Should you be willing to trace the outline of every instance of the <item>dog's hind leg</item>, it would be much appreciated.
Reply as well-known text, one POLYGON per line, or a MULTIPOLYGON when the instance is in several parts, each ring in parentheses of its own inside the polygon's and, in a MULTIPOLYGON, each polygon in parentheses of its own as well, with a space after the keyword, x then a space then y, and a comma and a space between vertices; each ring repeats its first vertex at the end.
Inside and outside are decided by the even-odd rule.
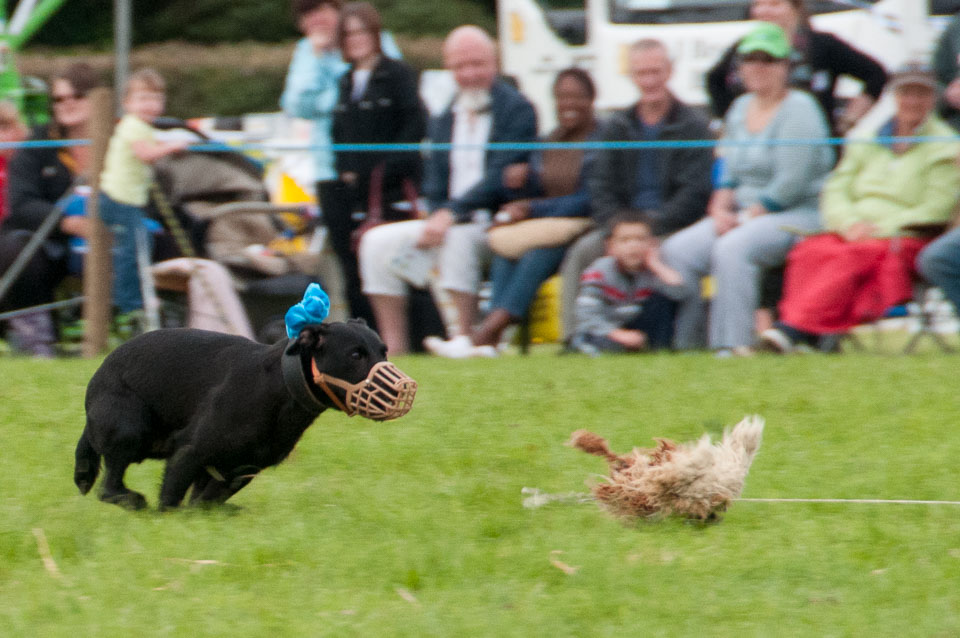
POLYGON ((105 462, 106 471, 100 500, 134 510, 143 509, 148 504, 143 494, 129 489, 123 482, 124 473, 131 461, 123 457, 106 457, 105 462))
POLYGON ((147 506, 146 498, 138 492, 129 489, 124 483, 124 473, 131 463, 142 461, 145 457, 143 450, 145 433, 149 428, 147 409, 137 397, 127 394, 119 393, 102 397, 95 406, 88 410, 87 431, 95 433, 104 460, 105 472, 100 500, 130 509, 141 509, 147 506))
POLYGON ((188 444, 180 448, 167 463, 160 492, 160 499, 159 508, 166 509, 178 507, 192 484, 201 479, 201 473, 206 474, 204 461, 193 445, 188 444))
POLYGON ((90 440, 87 428, 85 428, 77 444, 75 455, 75 462, 74 481, 82 495, 87 494, 94 484, 100 471, 100 455, 94 448, 90 440))

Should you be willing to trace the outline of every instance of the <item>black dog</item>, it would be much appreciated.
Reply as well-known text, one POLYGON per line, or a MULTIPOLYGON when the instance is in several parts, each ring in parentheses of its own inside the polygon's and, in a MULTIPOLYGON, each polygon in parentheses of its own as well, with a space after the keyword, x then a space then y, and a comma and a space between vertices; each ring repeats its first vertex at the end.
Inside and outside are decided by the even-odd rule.
POLYGON ((298 338, 268 346, 239 337, 193 329, 159 330, 134 338, 110 354, 89 382, 86 395, 86 426, 76 448, 75 483, 85 495, 96 481, 102 455, 106 471, 100 500, 135 509, 146 507, 146 498, 124 486, 123 477, 128 465, 148 458, 168 459, 160 492, 160 509, 178 506, 192 485, 190 503, 222 503, 250 482, 261 469, 280 463, 292 450, 304 431, 324 409, 331 407, 377 419, 394 418, 409 409, 417 384, 386 362, 386 346, 362 320, 343 323, 309 325, 300 332, 298 338), (396 399, 384 384, 372 385, 367 375, 384 367, 406 380, 406 408, 390 414, 357 406, 357 402, 396 399), (374 394, 353 391, 359 388, 375 388, 374 394))

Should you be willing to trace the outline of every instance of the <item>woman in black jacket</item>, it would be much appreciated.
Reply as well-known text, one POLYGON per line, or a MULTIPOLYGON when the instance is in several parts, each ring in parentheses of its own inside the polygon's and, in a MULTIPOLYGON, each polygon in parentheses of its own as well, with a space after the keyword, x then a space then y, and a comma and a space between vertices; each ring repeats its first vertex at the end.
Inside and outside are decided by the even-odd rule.
MULTIPOLYGON (((775 23, 784 30, 792 44, 790 83, 792 87, 806 90, 814 95, 823 109, 833 134, 843 134, 870 108, 882 92, 887 76, 882 66, 872 58, 831 34, 812 30, 803 0, 752 0, 749 13, 751 19, 775 23), (845 74, 861 80, 864 85, 864 92, 852 99, 839 114, 834 94, 837 78, 845 74)), ((707 87, 714 116, 722 118, 735 98, 745 92, 737 67, 736 50, 739 40, 729 48, 720 60, 707 74, 707 87)))
MULTIPOLYGON (((338 144, 377 143, 418 143, 424 138, 426 131, 426 111, 418 96, 417 75, 407 64, 383 55, 380 48, 380 18, 373 6, 364 1, 344 6, 339 27, 340 47, 344 58, 351 66, 341 79, 339 100, 334 112, 332 133, 333 141, 338 144)), ((420 154, 415 151, 351 152, 339 151, 336 155, 337 182, 332 210, 322 211, 331 242, 342 269, 351 315, 364 318, 373 326, 374 320, 369 305, 361 290, 355 247, 357 230, 366 220, 393 221, 410 218, 413 213, 422 171, 420 154)))
MULTIPOLYGON (((8 165, 7 184, 7 199, 9 210, 0 227, 0 274, 7 270, 48 216, 53 213, 55 205, 76 184, 88 178, 89 150, 87 146, 21 148, 12 157, 8 165)), ((55 289, 67 274, 68 243, 69 237, 85 237, 87 230, 87 218, 78 216, 61 216, 49 237, 31 259, 0 303, 0 311, 29 307, 53 301, 55 289)), ((92 113, 88 93, 101 84, 94 70, 86 64, 76 63, 52 80, 53 121, 50 126, 34 131, 33 139, 83 139, 87 137, 87 126, 92 113)), ((10 319, 9 326, 15 346, 27 354, 42 357, 53 356, 54 329, 50 312, 40 311, 10 319)))

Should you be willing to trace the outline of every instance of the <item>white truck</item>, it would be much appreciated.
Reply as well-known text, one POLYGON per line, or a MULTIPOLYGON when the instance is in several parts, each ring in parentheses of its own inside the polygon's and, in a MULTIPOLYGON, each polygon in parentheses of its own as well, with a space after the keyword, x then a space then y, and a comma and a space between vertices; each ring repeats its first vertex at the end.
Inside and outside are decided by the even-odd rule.
MULTIPOLYGON (((665 42, 675 63, 671 88, 680 99, 694 105, 706 105, 705 75, 729 46, 750 29, 752 22, 746 21, 750 0, 498 0, 497 9, 502 73, 517 79, 521 90, 535 103, 544 132, 555 126, 551 88, 556 71, 574 65, 590 70, 598 86, 597 106, 601 111, 624 106, 636 100, 636 92, 626 73, 626 53, 630 44, 641 38, 653 37, 665 42)), ((960 8, 960 0, 846 0, 808 0, 807 5, 815 29, 832 32, 877 59, 890 71, 905 61, 927 57, 944 22, 960 8)), ((853 95, 856 85, 851 78, 839 85, 840 94, 853 95)))

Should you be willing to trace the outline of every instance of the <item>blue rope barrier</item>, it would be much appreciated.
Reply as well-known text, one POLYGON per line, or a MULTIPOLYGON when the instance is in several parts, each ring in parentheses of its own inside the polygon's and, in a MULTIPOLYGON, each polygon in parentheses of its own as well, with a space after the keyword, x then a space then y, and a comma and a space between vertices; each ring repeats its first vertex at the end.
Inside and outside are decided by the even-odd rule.
MULTIPOLYGON (((262 151, 271 150, 304 152, 315 150, 330 150, 334 152, 358 152, 417 151, 426 153, 459 149, 502 151, 513 150, 604 150, 702 148, 748 146, 795 146, 818 145, 840 146, 853 143, 877 143, 881 144, 935 142, 960 143, 960 136, 885 136, 866 138, 792 138, 737 140, 688 140, 632 141, 538 142, 494 142, 479 144, 434 143, 428 140, 420 143, 333 144, 316 146, 305 144, 240 144, 228 148, 241 151, 262 151)), ((194 151, 224 151, 224 145, 201 144, 189 147, 194 151)))
MULTIPOLYGON (((274 151, 305 152, 317 150, 330 150, 334 152, 418 152, 449 151, 455 149, 483 149, 496 151, 517 150, 606 150, 702 148, 748 146, 837 146, 866 143, 888 145, 896 143, 914 144, 927 142, 960 143, 960 135, 954 136, 894 136, 846 138, 839 137, 825 138, 789 138, 734 140, 674 140, 652 141, 596 141, 574 142, 496 142, 477 144, 436 143, 428 140, 416 143, 387 143, 314 145, 297 143, 253 144, 226 145, 222 143, 202 143, 191 145, 188 150, 196 152, 219 152, 230 151, 253 152, 274 151)), ((89 145, 89 140, 34 140, 22 142, 0 142, 0 149, 73 147, 89 145)))
POLYGON ((31 140, 19 142, 0 142, 0 150, 26 148, 57 148, 62 147, 85 146, 90 145, 90 140, 82 139, 71 139, 67 140, 31 140))

